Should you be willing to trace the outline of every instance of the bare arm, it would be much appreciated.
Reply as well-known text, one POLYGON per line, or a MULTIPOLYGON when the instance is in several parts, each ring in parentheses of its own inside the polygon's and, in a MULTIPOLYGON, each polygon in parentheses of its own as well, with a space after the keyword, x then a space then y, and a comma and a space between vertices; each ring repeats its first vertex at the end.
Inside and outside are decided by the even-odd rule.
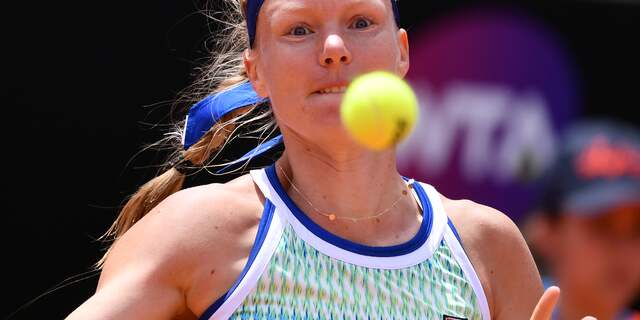
POLYGON ((121 272, 118 276, 106 281, 105 285, 99 288, 95 294, 67 317, 68 320, 84 319, 171 319, 187 313, 184 302, 184 297, 178 287, 148 279, 148 274, 140 270, 134 271, 121 272))
POLYGON ((496 212, 496 223, 492 240, 493 246, 490 254, 492 274, 492 284, 495 302, 494 312, 494 319, 528 319, 532 314, 543 292, 542 282, 536 265, 528 247, 522 235, 517 227, 508 217, 496 212))
POLYGON ((67 317, 68 320, 83 319, 171 319, 186 311, 183 288, 185 283, 185 266, 176 263, 176 259, 185 258, 175 251, 180 235, 172 231, 172 217, 184 209, 180 206, 186 199, 182 194, 176 194, 166 199, 132 227, 113 247, 105 263, 95 294, 67 317))
POLYGON ((115 244, 106 261, 95 294, 69 315, 67 319, 194 319, 208 307, 216 298, 227 290, 240 273, 255 237, 260 212, 260 202, 247 186, 253 187, 252 181, 245 178, 235 185, 211 185, 183 190, 167 198, 136 224, 115 244))
MULTIPOLYGON (((457 201, 445 200, 454 223, 462 227, 460 231, 465 248, 481 279, 491 310, 492 318, 500 320, 511 319, 550 320, 561 292, 559 287, 551 287, 544 291, 538 269, 527 245, 520 231, 510 218, 497 210, 468 201, 457 201)), ((581 320, 597 320, 588 315, 581 320)))
POLYGON ((476 270, 483 286, 489 305, 491 314, 493 319, 529 319, 537 303, 543 292, 542 282, 536 265, 520 231, 510 218, 495 209, 469 201, 454 201, 446 199, 445 202, 447 210, 459 231, 465 250, 476 270))

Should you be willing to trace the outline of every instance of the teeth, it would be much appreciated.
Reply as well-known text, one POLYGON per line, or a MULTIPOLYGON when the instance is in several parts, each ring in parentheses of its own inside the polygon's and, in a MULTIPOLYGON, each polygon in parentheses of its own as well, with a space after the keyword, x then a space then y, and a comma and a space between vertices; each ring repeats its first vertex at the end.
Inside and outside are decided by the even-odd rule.
POLYGON ((320 93, 326 94, 327 93, 344 93, 346 90, 346 86, 340 86, 338 87, 332 87, 321 90, 320 93))

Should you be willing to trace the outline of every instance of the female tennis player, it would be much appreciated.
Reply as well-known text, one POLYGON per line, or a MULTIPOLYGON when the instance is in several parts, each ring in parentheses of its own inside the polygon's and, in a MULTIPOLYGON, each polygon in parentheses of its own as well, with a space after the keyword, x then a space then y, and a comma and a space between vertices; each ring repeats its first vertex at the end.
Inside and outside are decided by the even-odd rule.
POLYGON ((526 244, 514 223, 504 213, 468 200, 449 200, 427 184, 403 177, 397 172, 395 149, 373 153, 352 141, 339 120, 339 108, 345 88, 356 75, 383 69, 403 77, 409 69, 409 44, 406 30, 400 28, 397 0, 225 0, 229 8, 226 38, 205 77, 210 95, 189 109, 189 115, 176 133, 182 138, 176 158, 166 172, 144 185, 126 204, 110 231, 115 241, 101 262, 102 270, 96 293, 69 315, 68 319, 481 319, 548 319, 559 294, 558 288, 550 288, 543 297, 540 276, 526 244), (214 172, 227 168, 213 161, 222 146, 237 136, 236 128, 268 118, 282 133, 249 153, 249 158, 283 143, 285 151, 273 164, 223 184, 208 184, 183 189, 185 178, 199 169, 214 172))

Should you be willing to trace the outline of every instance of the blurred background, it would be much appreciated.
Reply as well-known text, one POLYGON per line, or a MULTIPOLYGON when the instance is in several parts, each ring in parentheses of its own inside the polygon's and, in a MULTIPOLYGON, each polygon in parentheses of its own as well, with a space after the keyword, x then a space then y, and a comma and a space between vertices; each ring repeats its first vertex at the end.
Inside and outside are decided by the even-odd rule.
MULTIPOLYGON (((217 28, 198 11, 205 7, 205 2, 172 1, 142 1, 20 3, 3 10, 3 58, 1 100, 9 126, 5 162, 4 214, 2 240, 4 287, 7 292, 0 313, 4 319, 61 319, 92 294, 97 282, 96 273, 86 273, 102 254, 103 246, 97 239, 116 217, 120 205, 136 188, 154 176, 165 154, 154 151, 138 152, 147 144, 160 140, 169 121, 168 113, 178 93, 194 80, 196 68, 207 60, 205 41, 217 28)), ((607 120, 637 129, 640 124, 637 99, 640 51, 637 45, 640 29, 640 3, 636 1, 461 1, 400 1, 402 23, 409 33, 412 67, 407 79, 415 86, 422 106, 419 129, 399 147, 399 165, 401 172, 432 184, 450 198, 468 198, 504 211, 524 230, 548 188, 543 178, 561 153, 563 134, 576 123, 587 120, 607 120)), ((640 308, 637 298, 627 304, 629 309, 640 308)), ((629 237, 638 240, 635 221, 629 237)), ((539 258, 540 270, 548 271, 539 258)))

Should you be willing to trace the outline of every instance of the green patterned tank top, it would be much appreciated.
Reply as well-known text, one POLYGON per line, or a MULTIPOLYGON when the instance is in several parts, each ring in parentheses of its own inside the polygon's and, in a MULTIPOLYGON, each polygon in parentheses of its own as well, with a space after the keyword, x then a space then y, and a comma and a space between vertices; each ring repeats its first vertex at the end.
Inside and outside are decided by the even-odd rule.
POLYGON ((201 319, 482 319, 490 320, 488 304, 478 277, 461 245, 455 229, 444 211, 437 191, 427 184, 410 182, 422 208, 423 220, 418 233, 406 243, 385 247, 374 247, 358 244, 331 234, 312 221, 293 203, 279 183, 273 166, 251 172, 253 178, 267 199, 255 243, 246 266, 241 275, 231 289, 221 297, 202 315, 201 319))

